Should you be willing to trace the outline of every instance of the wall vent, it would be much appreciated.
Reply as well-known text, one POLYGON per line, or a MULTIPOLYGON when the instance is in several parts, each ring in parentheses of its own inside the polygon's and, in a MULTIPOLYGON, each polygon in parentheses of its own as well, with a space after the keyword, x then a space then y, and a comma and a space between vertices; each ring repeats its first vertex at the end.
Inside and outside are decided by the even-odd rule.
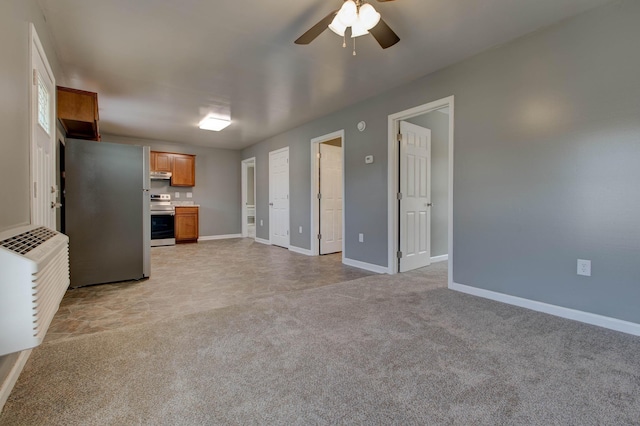
POLYGON ((50 324, 69 285, 69 269, 68 236, 44 227, 27 226, 0 233, 0 356, 33 348, 42 342, 50 324))

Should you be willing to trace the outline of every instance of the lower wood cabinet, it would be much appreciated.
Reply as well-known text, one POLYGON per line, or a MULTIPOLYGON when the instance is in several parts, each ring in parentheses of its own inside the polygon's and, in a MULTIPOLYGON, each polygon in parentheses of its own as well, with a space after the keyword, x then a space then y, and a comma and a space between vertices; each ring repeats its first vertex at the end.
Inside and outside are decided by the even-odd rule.
POLYGON ((175 237, 176 243, 190 243, 197 242, 199 234, 199 207, 183 206, 175 206, 175 237))

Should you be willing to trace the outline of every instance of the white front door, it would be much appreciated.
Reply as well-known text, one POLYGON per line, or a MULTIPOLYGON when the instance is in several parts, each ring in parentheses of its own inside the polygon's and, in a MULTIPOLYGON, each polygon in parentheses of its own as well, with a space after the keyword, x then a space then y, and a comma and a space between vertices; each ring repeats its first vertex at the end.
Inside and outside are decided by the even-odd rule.
POLYGON ((269 195, 270 215, 269 219, 270 239, 271 244, 287 248, 289 247, 289 147, 270 152, 269 157, 269 195))
POLYGON ((31 197, 31 223, 56 229, 56 214, 57 188, 55 184, 55 105, 56 99, 55 80, 43 49, 33 26, 31 26, 31 35, 32 54, 31 61, 32 66, 31 111, 31 197))
POLYGON ((431 130, 401 120, 400 125, 401 140, 400 145, 400 249, 399 270, 402 272, 430 265, 430 244, 431 170, 431 130))
POLYGON ((319 160, 320 166, 320 246, 320 254, 326 254, 342 252, 342 219, 343 201, 342 196, 343 192, 342 185, 342 148, 324 143, 319 143, 320 156, 319 160))

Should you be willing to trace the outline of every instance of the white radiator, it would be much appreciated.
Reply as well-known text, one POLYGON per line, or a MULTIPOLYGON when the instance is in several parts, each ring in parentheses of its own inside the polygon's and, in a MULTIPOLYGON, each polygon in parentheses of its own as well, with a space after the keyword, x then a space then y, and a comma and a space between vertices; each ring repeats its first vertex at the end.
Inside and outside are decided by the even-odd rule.
POLYGON ((44 227, 27 226, 0 233, 0 356, 33 348, 41 343, 50 324, 69 285, 68 236, 44 227))

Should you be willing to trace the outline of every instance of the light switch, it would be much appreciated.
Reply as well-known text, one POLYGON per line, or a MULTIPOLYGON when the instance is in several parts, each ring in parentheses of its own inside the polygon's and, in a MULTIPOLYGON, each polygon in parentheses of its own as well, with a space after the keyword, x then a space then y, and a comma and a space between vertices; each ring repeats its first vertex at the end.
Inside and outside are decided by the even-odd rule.
POLYGON ((362 243, 364 242, 364 235, 363 233, 359 233, 359 242, 362 243))
POLYGON ((302 234, 303 230, 302 226, 299 226, 299 233, 302 234))
POLYGON ((193 193, 191 192, 187 192, 186 197, 189 198, 193 198, 193 193))
POLYGON ((175 197, 176 199, 180 198, 180 193, 178 192, 175 193, 175 197))

